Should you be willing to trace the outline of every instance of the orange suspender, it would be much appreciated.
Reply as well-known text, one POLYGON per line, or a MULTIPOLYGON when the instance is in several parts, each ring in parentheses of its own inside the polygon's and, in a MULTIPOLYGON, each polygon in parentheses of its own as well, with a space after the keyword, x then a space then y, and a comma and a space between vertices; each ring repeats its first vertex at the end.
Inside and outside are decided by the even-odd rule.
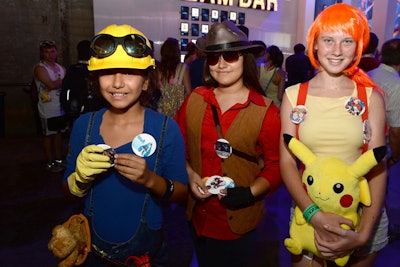
MULTIPOLYGON (((301 105, 305 105, 308 90, 308 86, 309 82, 307 81, 308 82, 301 83, 300 86, 298 94, 297 103, 296 105, 298 106, 301 105)), ((299 129, 300 123, 296 124, 296 137, 299 141, 299 129)))

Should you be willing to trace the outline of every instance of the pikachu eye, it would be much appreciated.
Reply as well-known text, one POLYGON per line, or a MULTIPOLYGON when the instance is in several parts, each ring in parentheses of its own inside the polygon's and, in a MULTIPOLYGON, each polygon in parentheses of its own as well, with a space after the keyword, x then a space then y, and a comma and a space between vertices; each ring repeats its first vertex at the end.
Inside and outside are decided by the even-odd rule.
POLYGON ((335 184, 333 187, 333 191, 338 194, 342 192, 343 192, 344 188, 343 184, 339 183, 335 184))
POLYGON ((312 185, 314 181, 313 177, 310 175, 307 177, 307 183, 308 185, 312 185))

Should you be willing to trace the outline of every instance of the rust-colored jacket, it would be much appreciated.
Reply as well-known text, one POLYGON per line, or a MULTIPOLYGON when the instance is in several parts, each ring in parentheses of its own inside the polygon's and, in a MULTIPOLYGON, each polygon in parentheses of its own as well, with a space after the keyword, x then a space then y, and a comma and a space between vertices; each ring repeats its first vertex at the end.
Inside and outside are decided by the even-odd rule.
MULTIPOLYGON (((241 110, 234 120, 224 136, 235 149, 258 158, 255 148, 266 112, 272 101, 269 99, 265 98, 266 107, 258 106, 250 102, 249 106, 241 110)), ((187 133, 189 158, 192 169, 201 175, 202 166, 201 157, 201 128, 204 115, 207 104, 199 94, 192 93, 188 101, 186 111, 188 134, 187 133)), ((239 234, 244 234, 256 228, 261 221, 264 215, 263 199, 259 199, 250 206, 240 209, 232 210, 227 208, 227 216, 230 227, 233 232, 239 234)), ((262 167, 261 159, 258 165, 241 157, 232 154, 229 158, 223 160, 222 165, 222 173, 234 180, 236 186, 248 187, 262 167)), ((189 193, 187 209, 186 213, 190 221, 196 201, 189 193)))

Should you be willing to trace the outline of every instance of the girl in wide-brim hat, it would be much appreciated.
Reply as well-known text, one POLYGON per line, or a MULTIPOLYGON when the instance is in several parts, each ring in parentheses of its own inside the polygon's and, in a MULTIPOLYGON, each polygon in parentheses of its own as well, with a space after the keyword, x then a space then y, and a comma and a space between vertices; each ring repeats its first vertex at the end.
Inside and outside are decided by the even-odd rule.
POLYGON ((203 43, 198 46, 207 56, 204 75, 204 86, 194 90, 185 101, 175 117, 187 143, 187 163, 191 193, 188 200, 187 213, 190 220, 199 266, 250 266, 256 240, 255 229, 263 218, 263 200, 267 193, 273 193, 280 185, 278 144, 280 127, 279 110, 264 94, 258 80, 255 56, 262 55, 265 48, 260 45, 250 44, 246 35, 230 21, 213 24, 203 43), (213 182, 229 183, 233 188, 223 188, 206 187, 213 182))

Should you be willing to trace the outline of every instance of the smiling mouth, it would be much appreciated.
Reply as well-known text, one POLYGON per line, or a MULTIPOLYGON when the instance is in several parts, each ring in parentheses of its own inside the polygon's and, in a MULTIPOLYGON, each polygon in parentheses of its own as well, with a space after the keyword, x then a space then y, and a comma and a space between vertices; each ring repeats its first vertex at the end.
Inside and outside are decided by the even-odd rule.
POLYGON ((342 59, 329 59, 329 63, 330 62, 334 64, 340 64, 342 61, 342 59))
POLYGON ((121 97, 127 95, 126 93, 111 93, 112 96, 117 97, 121 97))
POLYGON ((319 199, 323 201, 327 201, 330 199, 328 198, 323 198, 319 196, 313 196, 317 199, 319 199))

